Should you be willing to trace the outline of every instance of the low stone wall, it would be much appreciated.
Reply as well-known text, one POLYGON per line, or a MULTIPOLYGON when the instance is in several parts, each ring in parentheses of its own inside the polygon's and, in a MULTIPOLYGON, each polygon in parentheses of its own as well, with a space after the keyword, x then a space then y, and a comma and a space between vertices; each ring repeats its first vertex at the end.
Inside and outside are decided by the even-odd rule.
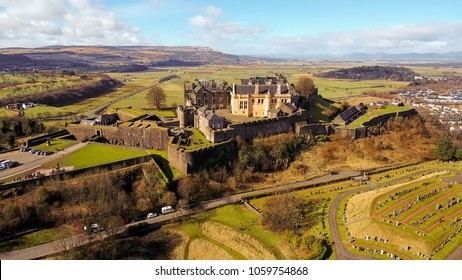
POLYGON ((347 127, 343 128, 337 127, 333 127, 336 135, 340 135, 342 137, 354 139, 364 138, 370 135, 374 135, 379 134, 380 129, 377 128, 382 126, 387 123, 391 118, 400 117, 408 118, 419 114, 414 108, 401 112, 385 114, 374 118, 367 122, 364 122, 362 127, 354 128, 349 128, 347 127))
POLYGON ((25 146, 29 147, 30 146, 35 146, 44 143, 49 138, 54 138, 62 136, 69 134, 68 130, 61 130, 56 132, 55 132, 39 136, 31 138, 26 141, 25 146))

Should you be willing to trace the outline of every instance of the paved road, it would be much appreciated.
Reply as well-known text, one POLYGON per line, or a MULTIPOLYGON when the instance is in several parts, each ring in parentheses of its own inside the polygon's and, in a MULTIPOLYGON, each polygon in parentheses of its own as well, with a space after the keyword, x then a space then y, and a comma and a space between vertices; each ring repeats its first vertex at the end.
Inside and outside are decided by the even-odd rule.
MULTIPOLYGON (((198 213, 202 211, 216 208, 241 201, 243 199, 274 193, 283 192, 287 190, 295 189, 315 184, 324 183, 360 175, 360 173, 355 171, 345 171, 335 175, 328 175, 315 179, 283 185, 277 186, 270 188, 243 193, 234 195, 227 197, 209 201, 190 209, 186 210, 181 209, 178 211, 170 214, 164 215, 119 227, 116 232, 120 232, 131 226, 144 222, 151 224, 160 223, 164 223, 177 218, 189 216, 198 213)), ((82 234, 61 240, 21 250, 0 254, 0 260, 23 260, 40 258, 64 251, 64 245, 75 247, 83 245, 90 241, 86 235, 82 234)), ((98 238, 103 239, 108 236, 107 233, 101 233, 95 237, 98 238)))
MULTIPOLYGON (((23 164, 13 168, 0 171, 0 180, 16 175, 20 174, 39 167, 44 164, 49 162, 60 158, 67 154, 71 153, 81 148, 88 143, 83 143, 79 142, 79 143, 73 145, 63 150, 48 156, 41 156, 34 160, 23 164)), ((15 153, 24 153, 19 151, 18 151, 17 151, 11 153, 15 153)))

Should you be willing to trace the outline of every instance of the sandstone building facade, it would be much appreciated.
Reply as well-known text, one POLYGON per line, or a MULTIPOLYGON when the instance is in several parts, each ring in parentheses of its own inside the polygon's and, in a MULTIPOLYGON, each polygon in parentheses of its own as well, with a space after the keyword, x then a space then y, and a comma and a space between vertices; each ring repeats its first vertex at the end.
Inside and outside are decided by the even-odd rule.
POLYGON ((225 109, 229 108, 230 102, 230 98, 231 88, 227 82, 218 80, 196 80, 196 82, 189 84, 185 84, 184 90, 185 106, 188 107, 202 107, 204 106, 208 109, 214 110, 217 109, 225 109))

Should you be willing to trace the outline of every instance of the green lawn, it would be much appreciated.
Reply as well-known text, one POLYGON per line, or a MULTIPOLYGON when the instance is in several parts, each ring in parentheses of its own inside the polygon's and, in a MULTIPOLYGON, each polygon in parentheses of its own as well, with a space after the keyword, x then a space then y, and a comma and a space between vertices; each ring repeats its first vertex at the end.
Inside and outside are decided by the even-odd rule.
POLYGON ((369 108, 367 112, 367 113, 360 117, 349 125, 351 127, 358 127, 362 125, 365 122, 369 121, 374 118, 385 114, 402 112, 411 109, 411 107, 407 106, 399 106, 389 105, 384 107, 378 108, 369 108))
POLYGON ((116 146, 93 143, 91 143, 78 150, 59 159, 46 164, 44 167, 55 168, 58 162, 61 167, 72 166, 76 169, 78 169, 100 165, 143 156, 147 155, 146 151, 142 150, 116 146))
POLYGON ((48 147, 46 142, 36 146, 32 146, 31 148, 34 148, 43 151, 49 151, 53 152, 57 150, 61 150, 66 148, 72 145, 77 143, 78 142, 73 140, 59 139, 55 139, 50 141, 50 147, 49 145, 48 147))
POLYGON ((333 108, 331 107, 337 107, 341 105, 325 99, 324 99, 318 96, 317 96, 314 101, 310 106, 308 112, 308 114, 314 121, 319 122, 330 122, 329 115, 333 112, 333 108))
POLYGON ((42 230, 28 234, 15 238, 1 242, 0 243, 0 252, 8 252, 27 248, 55 241, 58 237, 54 230, 42 230))

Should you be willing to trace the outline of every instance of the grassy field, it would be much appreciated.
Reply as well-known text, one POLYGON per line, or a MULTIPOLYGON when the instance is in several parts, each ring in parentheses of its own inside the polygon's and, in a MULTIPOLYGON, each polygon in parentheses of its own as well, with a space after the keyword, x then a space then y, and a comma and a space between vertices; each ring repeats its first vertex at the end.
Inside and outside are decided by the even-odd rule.
POLYGON ((46 142, 36 146, 32 146, 31 148, 34 148, 43 151, 47 151, 54 152, 57 150, 62 150, 72 145, 77 143, 78 142, 73 140, 59 139, 55 139, 50 141, 50 146, 48 146, 46 142))
POLYGON ((55 168, 58 162, 61 167, 73 166, 74 169, 79 169, 88 167, 101 165, 104 164, 147 155, 146 151, 142 150, 116 146, 93 143, 91 143, 80 149, 57 160, 48 163, 43 166, 45 168, 55 168))
POLYGON ((13 117, 18 115, 19 114, 15 111, 5 109, 1 108, 3 109, 0 109, 0 116, 9 117, 13 117))
POLYGON ((325 98, 330 99, 336 99, 360 95, 364 93, 373 91, 378 92, 385 92, 396 91, 403 87, 407 86, 410 83, 406 82, 401 82, 382 80, 368 80, 362 81, 339 79, 332 79, 320 78, 313 75, 301 74, 297 74, 290 76, 295 83, 300 76, 307 76, 314 80, 315 85, 318 89, 318 94, 325 98))
POLYGON ((100 77, 92 75, 87 75, 87 79, 81 79, 79 75, 71 76, 64 76, 59 73, 61 72, 45 72, 41 73, 19 74, 0 74, 0 98, 8 97, 10 95, 16 96, 19 95, 33 93, 42 93, 57 90, 64 89, 71 86, 78 85, 84 85, 99 80, 100 77))
POLYGON ((54 230, 50 229, 51 230, 42 230, 27 234, 23 235, 19 237, 4 241, 0 242, 0 252, 8 252, 18 250, 51 242, 57 240, 58 234, 54 230))

